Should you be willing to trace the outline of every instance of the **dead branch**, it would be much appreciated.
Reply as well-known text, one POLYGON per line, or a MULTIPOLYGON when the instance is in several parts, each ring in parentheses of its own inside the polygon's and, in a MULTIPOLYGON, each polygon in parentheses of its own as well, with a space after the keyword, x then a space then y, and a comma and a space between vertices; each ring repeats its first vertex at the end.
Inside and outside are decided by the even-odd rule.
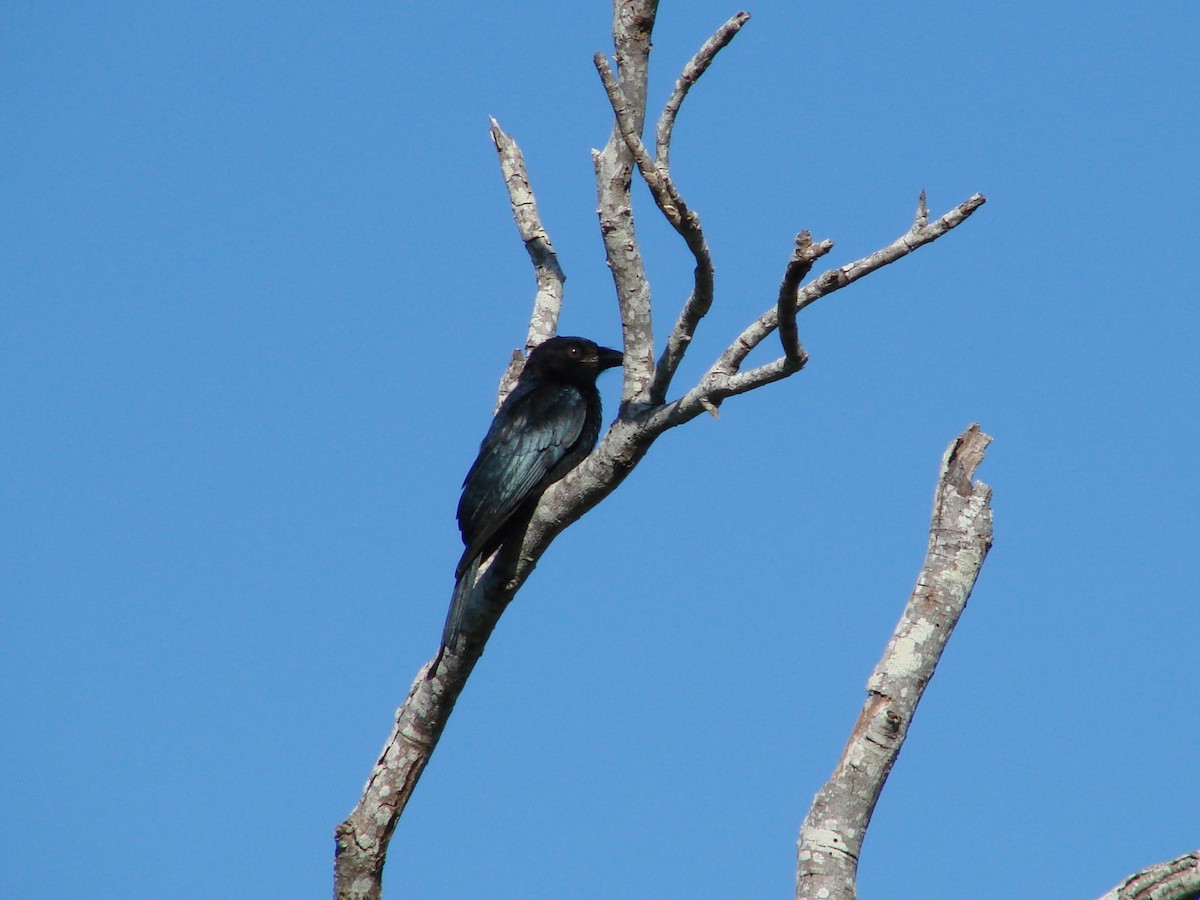
POLYGON ((819 248, 813 244, 810 233, 806 230, 796 235, 795 248, 786 268, 781 284, 777 306, 778 329, 785 358, 797 370, 807 362, 807 355, 800 342, 796 317, 796 302, 799 285, 811 269, 816 259, 823 254, 819 248))
POLYGON ((1200 850, 1196 850, 1174 859, 1153 865, 1130 876, 1102 896, 1099 900, 1197 900, 1200 896, 1200 850))
POLYGON ((985 483, 971 480, 991 439, 974 424, 950 444, 943 458, 936 488, 927 554, 909 601, 881 659, 868 682, 868 696, 833 775, 817 795, 802 826, 798 846, 797 899, 854 900, 856 872, 865 833, 888 774, 901 749, 916 708, 969 597, 992 542, 991 490, 985 483))
MULTIPOLYGON (((709 368, 693 388, 676 400, 652 408, 644 412, 646 427, 656 434, 689 421, 712 407, 718 407, 727 398, 759 388, 793 374, 799 367, 786 356, 744 372, 739 369, 749 353, 779 327, 779 305, 778 301, 745 328, 709 368)), ((887 246, 840 268, 829 270, 800 289, 796 296, 795 309, 797 313, 816 301, 901 258, 952 230, 963 222, 987 200, 982 195, 976 194, 931 224, 913 227, 887 246)), ((814 245, 814 259, 828 253, 834 245, 829 240, 814 245)))
POLYGON ((661 403, 677 368, 700 320, 711 307, 714 289, 714 267, 698 215, 688 207, 666 168, 651 158, 641 139, 623 92, 602 54, 596 54, 594 61, 608 95, 619 131, 658 207, 668 222, 683 238, 695 260, 693 289, 681 313, 680 318, 667 343, 666 349, 657 364, 649 398, 651 403, 661 403))
POLYGON ((741 11, 733 16, 716 31, 685 66, 659 118, 656 129, 656 157, 658 166, 665 170, 669 169, 670 146, 675 122, 683 101, 691 88, 705 72, 720 50, 727 46, 750 18, 749 12, 741 11))
POLYGON ((526 350, 530 350, 556 334, 558 320, 561 310, 566 277, 562 270, 550 239, 540 217, 523 156, 515 140, 501 129, 495 118, 490 118, 490 134, 497 151, 501 170, 509 194, 514 220, 534 267, 537 286, 537 291, 526 342, 526 350))
MULTIPOLYGON (((598 192, 598 215, 607 258, 614 282, 622 325, 624 358, 622 404, 645 404, 648 399, 648 389, 654 376, 654 346, 649 286, 644 263, 635 233, 631 196, 633 157, 621 133, 621 124, 615 123, 604 150, 592 152, 598 192)), ((624 100, 628 107, 627 126, 633 133, 640 134, 644 125, 648 82, 648 60, 658 4, 656 0, 614 0, 613 38, 617 70, 624 100)))

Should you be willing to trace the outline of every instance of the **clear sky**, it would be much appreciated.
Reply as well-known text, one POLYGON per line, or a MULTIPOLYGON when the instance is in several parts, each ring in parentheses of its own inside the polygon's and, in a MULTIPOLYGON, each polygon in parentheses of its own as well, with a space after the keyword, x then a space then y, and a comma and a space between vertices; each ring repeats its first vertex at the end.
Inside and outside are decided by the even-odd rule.
MULTIPOLYGON (((1200 9, 1195 3, 806 4, 765 0, 683 107, 672 162, 681 191, 702 217, 716 259, 718 296, 677 382, 684 388, 744 325, 771 304, 796 230, 838 243, 825 262, 840 266, 905 231, 922 187, 936 216, 980 190, 990 201, 961 229, 800 316, 809 369, 665 436, 618 491, 556 542, 500 624, 398 829, 385 882, 389 898, 779 898, 791 893, 798 823, 836 759, 922 560, 936 468, 946 443, 974 420, 996 439, 979 474, 995 489, 996 543, 874 816, 860 874, 864 898, 1094 898, 1131 871, 1200 846, 1197 464, 1200 9)), ((611 119, 590 56, 609 47, 609 5, 589 2, 390 4, 9 4, 0 24, 0 356, 3 561, 0 565, 0 894, 6 898, 327 897, 335 826, 353 805, 414 673, 435 651, 460 549, 453 511, 510 351, 522 343, 534 288, 487 135, 488 114, 519 140, 569 281, 561 330, 616 344, 621 334, 597 228, 589 150, 605 142, 611 119)), ((664 2, 654 40, 652 107, 660 105, 683 62, 737 6, 664 2)), ((661 339, 690 283, 690 257, 638 192, 661 339)), ((620 376, 601 380, 610 416, 620 376)))

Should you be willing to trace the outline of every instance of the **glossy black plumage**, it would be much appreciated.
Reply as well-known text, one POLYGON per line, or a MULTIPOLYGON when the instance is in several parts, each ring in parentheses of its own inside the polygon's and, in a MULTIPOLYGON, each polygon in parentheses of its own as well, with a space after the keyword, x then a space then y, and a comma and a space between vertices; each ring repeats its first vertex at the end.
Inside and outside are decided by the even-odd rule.
POLYGON ((602 423, 601 400, 595 384, 600 371, 622 364, 622 354, 579 337, 555 337, 532 349, 516 385, 497 411, 475 461, 465 478, 457 516, 465 548, 456 570, 456 585, 443 636, 443 647, 450 645, 460 630, 479 564, 512 536, 521 537, 531 508, 544 490, 581 462, 595 446, 602 423))

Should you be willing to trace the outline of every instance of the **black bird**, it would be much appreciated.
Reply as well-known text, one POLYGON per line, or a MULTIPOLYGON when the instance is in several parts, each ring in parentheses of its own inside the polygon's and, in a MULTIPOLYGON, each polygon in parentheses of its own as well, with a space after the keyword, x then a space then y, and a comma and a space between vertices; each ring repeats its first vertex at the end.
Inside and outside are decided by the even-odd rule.
POLYGON ((460 632, 479 565, 510 538, 521 539, 536 501, 544 491, 582 461, 595 446, 602 423, 601 399, 595 383, 601 371, 623 364, 623 354, 580 337, 554 337, 532 349, 516 384, 497 412, 464 481, 457 517, 465 549, 456 569, 456 586, 443 633, 442 650, 451 645, 460 632))

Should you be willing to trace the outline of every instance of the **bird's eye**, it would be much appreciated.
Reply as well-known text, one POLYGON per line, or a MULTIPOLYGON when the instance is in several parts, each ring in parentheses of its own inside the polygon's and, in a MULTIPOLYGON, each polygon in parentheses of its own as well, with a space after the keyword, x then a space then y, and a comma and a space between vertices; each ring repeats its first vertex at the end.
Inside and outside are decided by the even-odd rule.
POLYGON ((573 357, 579 356, 581 352, 581 347, 577 344, 571 344, 568 349, 569 354, 573 357))

